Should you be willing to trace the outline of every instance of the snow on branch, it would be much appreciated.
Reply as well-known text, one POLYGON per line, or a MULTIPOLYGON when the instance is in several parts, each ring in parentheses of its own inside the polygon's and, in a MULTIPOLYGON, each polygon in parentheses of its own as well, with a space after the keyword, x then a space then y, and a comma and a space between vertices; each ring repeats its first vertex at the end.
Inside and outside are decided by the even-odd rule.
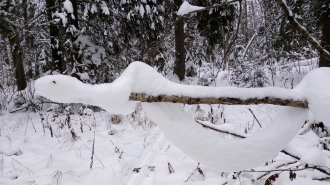
POLYGON ((180 7, 177 13, 178 17, 176 19, 168 28, 163 35, 160 40, 155 43, 155 47, 152 49, 150 57, 151 58, 156 56, 156 53, 158 49, 168 35, 171 31, 175 24, 182 19, 187 17, 192 14, 209 10, 214 8, 218 8, 227 6, 227 5, 235 3, 240 1, 242 0, 231 0, 222 3, 211 6, 205 7, 200 7, 191 5, 185 1, 180 7))
POLYGON ((239 0, 229 0, 231 1, 226 1, 220 4, 216 4, 212 6, 204 7, 195 6, 191 5, 187 2, 186 1, 182 4, 177 13, 178 16, 179 14, 179 18, 177 19, 181 19, 181 17, 184 17, 194 13, 202 12, 210 9, 223 7, 236 2, 241 1, 239 0))
POLYGON ((182 15, 187 14, 194 11, 203 9, 205 7, 194 6, 190 4, 186 1, 184 1, 182 5, 180 7, 177 13, 177 15, 182 15))
POLYGON ((315 48, 320 52, 320 55, 322 55, 330 61, 330 53, 320 45, 320 44, 315 38, 311 36, 305 27, 304 27, 296 20, 294 15, 284 0, 276 0, 277 4, 279 4, 279 5, 286 14, 290 23, 294 26, 303 37, 315 48))
POLYGON ((265 170, 242 170, 242 172, 254 172, 252 173, 259 172, 275 172, 292 171, 302 171, 307 169, 311 169, 316 170, 324 174, 329 175, 330 175, 330 169, 328 167, 324 166, 310 165, 306 164, 303 164, 296 166, 286 169, 281 169, 265 170))

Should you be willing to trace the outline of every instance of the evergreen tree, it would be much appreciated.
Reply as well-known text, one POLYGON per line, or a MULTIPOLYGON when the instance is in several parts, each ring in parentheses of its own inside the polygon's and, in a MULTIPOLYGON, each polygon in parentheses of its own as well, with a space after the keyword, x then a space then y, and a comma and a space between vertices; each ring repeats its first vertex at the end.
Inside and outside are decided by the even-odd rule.
POLYGON ((22 11, 21 6, 17 6, 16 2, 8 0, 0 2, 0 32, 3 38, 8 41, 11 49, 11 61, 13 62, 14 70, 15 77, 17 86, 17 90, 24 90, 27 84, 25 75, 25 71, 23 63, 23 52, 21 43, 22 35, 22 30, 24 27, 24 23, 22 15, 22 11))
MULTIPOLYGON (((313 7, 312 11, 313 9, 314 14, 313 14, 316 18, 318 26, 321 27, 322 32, 321 35, 321 44, 326 50, 330 52, 330 0, 318 0, 314 2, 313 3, 314 7, 313 7)), ((322 55, 320 56, 319 67, 330 67, 330 61, 327 59, 322 55)))

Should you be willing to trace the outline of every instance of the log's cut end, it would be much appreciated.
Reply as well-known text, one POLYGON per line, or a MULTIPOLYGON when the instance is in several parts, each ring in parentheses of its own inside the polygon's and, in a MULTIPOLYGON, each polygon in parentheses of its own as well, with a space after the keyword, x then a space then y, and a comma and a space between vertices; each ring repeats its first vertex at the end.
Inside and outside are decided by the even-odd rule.
POLYGON ((151 103, 152 102, 170 102, 174 103, 193 104, 214 104, 237 105, 247 105, 266 104, 270 104, 284 106, 288 106, 302 108, 308 108, 308 103, 307 101, 288 99, 283 99, 271 97, 267 97, 259 99, 259 98, 242 99, 236 98, 218 97, 220 98, 210 97, 205 97, 195 98, 183 96, 169 95, 158 95, 156 96, 148 95, 141 93, 132 93, 129 98, 129 100, 134 101, 147 102, 151 103))

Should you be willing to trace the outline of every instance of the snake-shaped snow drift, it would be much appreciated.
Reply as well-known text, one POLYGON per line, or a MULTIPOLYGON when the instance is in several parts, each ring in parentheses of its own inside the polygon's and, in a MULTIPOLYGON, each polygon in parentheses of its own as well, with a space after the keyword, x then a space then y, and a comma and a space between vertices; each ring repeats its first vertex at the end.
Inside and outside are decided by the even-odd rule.
MULTIPOLYGON (((316 117, 327 123, 329 119, 330 85, 330 69, 326 68, 317 69, 309 73, 304 79, 296 88, 292 90, 272 87, 264 88, 207 87, 197 86, 191 86, 174 83, 166 79, 151 67, 141 62, 132 62, 119 78, 112 83, 95 85, 85 84, 70 76, 58 75, 51 75, 42 77, 35 82, 36 93, 45 97, 53 101, 64 103, 83 103, 98 106, 103 108, 109 112, 126 114, 134 111, 136 102, 127 101, 131 93, 144 93, 148 95, 180 95, 194 97, 211 97, 254 98, 270 97, 303 100, 307 100, 310 108, 316 117)), ((231 172, 254 168, 274 158, 292 139, 301 127, 308 115, 308 109, 288 107, 283 108, 270 126, 265 130, 259 134, 245 139, 232 140, 223 138, 218 134, 204 128, 198 124, 189 116, 184 112, 180 105, 172 103, 141 103, 148 115, 160 128, 171 142, 188 155, 202 164, 212 168, 218 171, 231 172)))

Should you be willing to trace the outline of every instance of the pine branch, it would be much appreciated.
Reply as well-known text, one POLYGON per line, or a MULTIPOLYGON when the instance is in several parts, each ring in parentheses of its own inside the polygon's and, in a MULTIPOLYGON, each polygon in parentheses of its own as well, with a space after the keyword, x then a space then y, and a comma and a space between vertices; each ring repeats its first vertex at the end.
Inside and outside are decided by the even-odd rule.
POLYGON ((186 17, 191 14, 205 11, 212 9, 217 8, 223 7, 236 2, 240 1, 242 0, 229 0, 231 1, 227 1, 220 4, 218 4, 211 6, 205 7, 201 9, 193 11, 190 12, 181 16, 180 15, 178 19, 183 18, 181 17, 186 17))
POLYGON ((163 43, 165 39, 169 34, 176 23, 182 19, 185 18, 189 17, 192 14, 201 12, 209 10, 214 8, 218 8, 223 7, 236 2, 240 1, 242 0, 231 0, 220 4, 212 5, 214 6, 205 7, 205 8, 193 11, 190 12, 186 14, 178 16, 176 20, 171 24, 165 32, 160 40, 155 43, 155 47, 152 49, 151 53, 150 58, 152 58, 156 56, 156 53, 161 44, 162 43, 163 43))

